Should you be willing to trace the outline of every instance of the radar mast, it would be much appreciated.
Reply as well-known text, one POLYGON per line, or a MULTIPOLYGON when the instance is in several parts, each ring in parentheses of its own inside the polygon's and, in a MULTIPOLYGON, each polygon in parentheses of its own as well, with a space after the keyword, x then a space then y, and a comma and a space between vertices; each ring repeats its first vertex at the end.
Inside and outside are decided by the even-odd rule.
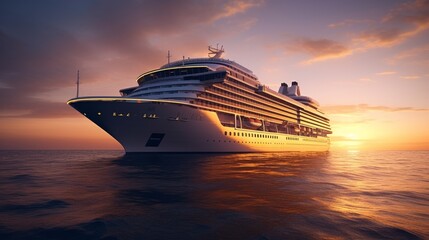
POLYGON ((211 46, 208 46, 208 50, 209 50, 208 56, 211 58, 221 58, 221 56, 224 52, 223 44, 219 50, 219 44, 217 44, 216 48, 211 46))

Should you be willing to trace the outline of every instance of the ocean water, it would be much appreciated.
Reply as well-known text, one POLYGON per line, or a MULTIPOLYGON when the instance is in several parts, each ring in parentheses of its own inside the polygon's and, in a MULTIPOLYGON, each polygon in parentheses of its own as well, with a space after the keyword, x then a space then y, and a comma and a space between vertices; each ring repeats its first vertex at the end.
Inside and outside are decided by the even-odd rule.
POLYGON ((334 152, 320 153, 222 154, 159 154, 125 155, 120 151, 0 151, 0 239, 221 239, 429 239, 429 151, 334 152))

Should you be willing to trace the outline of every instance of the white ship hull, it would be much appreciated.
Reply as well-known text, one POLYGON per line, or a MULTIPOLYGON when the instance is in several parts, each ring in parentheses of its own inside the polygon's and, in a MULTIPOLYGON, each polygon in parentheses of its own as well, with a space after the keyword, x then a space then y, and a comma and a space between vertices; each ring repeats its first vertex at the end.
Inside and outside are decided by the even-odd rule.
POLYGON ((216 112, 202 109, 183 102, 138 99, 116 98, 79 98, 70 100, 68 103, 116 139, 128 153, 133 152, 272 152, 295 151, 327 151, 329 147, 329 138, 320 136, 316 137, 310 137, 271 132, 252 130, 223 126, 218 119, 216 112))

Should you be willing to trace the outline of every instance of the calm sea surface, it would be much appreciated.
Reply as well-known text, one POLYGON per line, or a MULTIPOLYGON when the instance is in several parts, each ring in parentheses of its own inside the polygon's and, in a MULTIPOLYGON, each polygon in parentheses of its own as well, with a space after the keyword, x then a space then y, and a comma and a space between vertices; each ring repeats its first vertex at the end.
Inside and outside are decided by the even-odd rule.
POLYGON ((0 239, 259 239, 429 239, 429 151, 294 153, 201 155, 195 154, 125 155, 120 151, 0 151, 0 239))

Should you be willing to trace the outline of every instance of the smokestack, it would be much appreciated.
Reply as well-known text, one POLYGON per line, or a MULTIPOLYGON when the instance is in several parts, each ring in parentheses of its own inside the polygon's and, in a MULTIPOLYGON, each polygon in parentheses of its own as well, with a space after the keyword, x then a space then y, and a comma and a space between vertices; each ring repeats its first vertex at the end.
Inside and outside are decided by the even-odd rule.
POLYGON ((287 96, 288 94, 288 85, 285 83, 281 83, 281 85, 278 91, 278 93, 282 94, 287 96))
POLYGON ((293 96, 301 96, 300 89, 297 82, 295 80, 294 82, 293 80, 292 85, 289 89, 288 91, 288 95, 293 96))

